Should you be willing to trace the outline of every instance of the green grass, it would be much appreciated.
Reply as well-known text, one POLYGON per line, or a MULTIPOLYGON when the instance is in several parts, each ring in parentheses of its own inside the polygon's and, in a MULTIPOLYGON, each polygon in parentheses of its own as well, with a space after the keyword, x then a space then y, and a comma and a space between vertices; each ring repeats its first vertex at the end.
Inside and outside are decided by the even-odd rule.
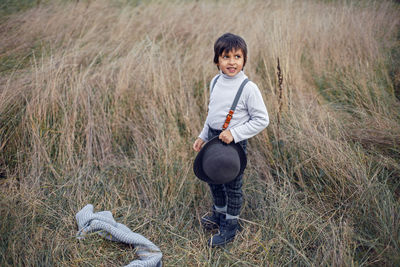
POLYGON ((0 17, 2 17, 6 15, 10 15, 14 13, 18 13, 36 6, 40 4, 41 1, 37 0, 36 1, 28 0, 20 0, 16 1, 10 0, 1 0, 0 3, 0 17))

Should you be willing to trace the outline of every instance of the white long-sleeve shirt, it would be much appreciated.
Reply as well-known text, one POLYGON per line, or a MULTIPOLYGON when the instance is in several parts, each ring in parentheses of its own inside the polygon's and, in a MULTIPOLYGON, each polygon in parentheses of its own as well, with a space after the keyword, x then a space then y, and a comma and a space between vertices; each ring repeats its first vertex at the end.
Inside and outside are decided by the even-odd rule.
MULTIPOLYGON (((251 138, 268 126, 269 122, 269 116, 261 94, 259 89, 255 83, 249 81, 245 86, 242 93, 228 128, 231 132, 235 143, 251 138)), ((209 127, 221 130, 238 90, 241 84, 247 77, 242 71, 233 77, 221 73, 210 95, 210 99, 208 107, 208 114, 202 131, 199 136, 203 141, 208 141, 208 133, 209 127)), ((216 75, 212 80, 210 84, 210 88, 214 81, 218 75, 216 75)))

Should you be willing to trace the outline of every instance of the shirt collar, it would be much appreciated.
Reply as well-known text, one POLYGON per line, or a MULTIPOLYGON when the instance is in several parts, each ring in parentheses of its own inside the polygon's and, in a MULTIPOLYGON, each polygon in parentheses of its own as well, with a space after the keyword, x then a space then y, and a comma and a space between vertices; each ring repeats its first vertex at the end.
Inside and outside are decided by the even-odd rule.
POLYGON ((243 71, 243 70, 239 72, 239 73, 232 77, 225 74, 220 70, 220 73, 223 78, 229 80, 237 80, 242 79, 245 75, 243 71))

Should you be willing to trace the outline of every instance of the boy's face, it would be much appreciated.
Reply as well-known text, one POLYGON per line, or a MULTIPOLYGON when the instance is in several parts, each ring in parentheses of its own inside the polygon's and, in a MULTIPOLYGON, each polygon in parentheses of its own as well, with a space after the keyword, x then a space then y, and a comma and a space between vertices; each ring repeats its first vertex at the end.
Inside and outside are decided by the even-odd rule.
POLYGON ((227 53, 225 51, 219 56, 217 65, 222 72, 227 75, 231 77, 235 76, 237 74, 243 69, 244 61, 243 53, 241 49, 237 49, 237 50, 234 49, 227 53))

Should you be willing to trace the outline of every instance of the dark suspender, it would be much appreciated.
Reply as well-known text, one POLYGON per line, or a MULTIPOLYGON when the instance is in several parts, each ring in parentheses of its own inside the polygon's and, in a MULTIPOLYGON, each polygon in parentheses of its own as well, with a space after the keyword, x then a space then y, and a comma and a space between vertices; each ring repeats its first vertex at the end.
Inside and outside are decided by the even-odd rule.
MULTIPOLYGON (((229 112, 226 117, 226 119, 223 125, 222 130, 225 130, 228 126, 231 120, 235 110, 238 102, 242 93, 244 87, 247 83, 249 80, 246 78, 241 84, 238 90, 236 95, 229 112)), ((211 94, 214 88, 216 83, 220 76, 219 74, 215 79, 212 85, 210 93, 211 94)))
POLYGON ((213 82, 210 93, 211 94, 214 88, 217 81, 220 77, 222 75, 218 75, 213 82))

